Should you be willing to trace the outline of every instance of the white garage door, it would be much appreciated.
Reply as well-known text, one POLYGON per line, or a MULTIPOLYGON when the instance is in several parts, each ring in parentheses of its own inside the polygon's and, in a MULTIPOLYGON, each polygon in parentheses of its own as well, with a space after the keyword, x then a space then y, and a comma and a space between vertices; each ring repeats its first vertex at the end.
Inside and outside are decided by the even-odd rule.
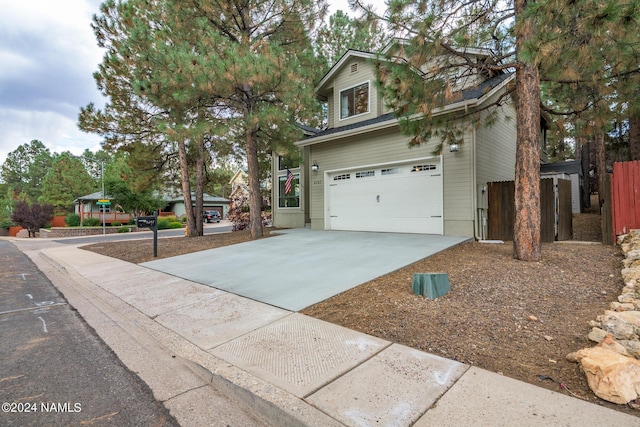
POLYGON ((373 231, 443 234, 443 192, 441 163, 438 158, 424 161, 334 173, 328 176, 328 228, 334 230, 373 231))

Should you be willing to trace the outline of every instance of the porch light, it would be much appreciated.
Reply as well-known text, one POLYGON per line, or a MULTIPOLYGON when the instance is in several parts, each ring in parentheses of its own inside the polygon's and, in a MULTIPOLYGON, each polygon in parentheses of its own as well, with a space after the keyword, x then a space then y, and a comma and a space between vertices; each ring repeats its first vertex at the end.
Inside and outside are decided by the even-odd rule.
POLYGON ((459 151, 459 144, 455 143, 451 143, 449 149, 450 147, 450 152, 452 152, 454 153, 459 151))
POLYGON ((311 169, 313 172, 317 172, 319 170, 319 166, 317 162, 314 159, 312 166, 311 164, 311 169))

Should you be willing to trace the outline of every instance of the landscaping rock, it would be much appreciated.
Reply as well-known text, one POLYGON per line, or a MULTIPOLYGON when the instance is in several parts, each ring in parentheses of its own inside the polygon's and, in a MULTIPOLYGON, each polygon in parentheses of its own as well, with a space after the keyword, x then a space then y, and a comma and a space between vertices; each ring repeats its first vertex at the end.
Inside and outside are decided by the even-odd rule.
POLYGON ((639 338, 636 334, 636 327, 632 324, 621 318, 618 314, 627 313, 629 312, 621 312, 607 311, 601 321, 602 329, 606 332, 612 334, 617 339, 631 340, 639 338))
POLYGON ((591 341, 598 343, 600 342, 608 335, 606 331, 603 330, 598 327, 593 327, 591 331, 588 335, 587 338, 591 341))
POLYGON ((614 403, 626 404, 640 397, 640 321, 640 230, 634 230, 619 241, 626 257, 623 263, 625 268, 621 272, 625 285, 616 302, 611 302, 610 309, 590 323, 592 329, 588 335, 588 339, 599 344, 594 347, 580 350, 567 355, 567 360, 579 363, 587 378, 589 386, 598 397, 614 403))
POLYGON ((621 355, 605 347, 596 346, 591 348, 579 350, 575 355, 576 360, 580 363, 582 369, 586 374, 589 386, 598 397, 617 404, 625 404, 640 397, 640 362, 634 358, 621 355))

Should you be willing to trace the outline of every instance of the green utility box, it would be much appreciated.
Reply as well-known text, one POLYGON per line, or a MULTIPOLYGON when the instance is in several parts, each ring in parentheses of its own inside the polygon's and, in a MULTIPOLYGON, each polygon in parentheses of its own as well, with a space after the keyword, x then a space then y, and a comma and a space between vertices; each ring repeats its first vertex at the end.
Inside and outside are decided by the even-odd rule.
POLYGON ((412 289, 414 294, 424 296, 430 299, 434 299, 445 295, 450 289, 450 285, 448 275, 447 273, 413 273, 412 289))

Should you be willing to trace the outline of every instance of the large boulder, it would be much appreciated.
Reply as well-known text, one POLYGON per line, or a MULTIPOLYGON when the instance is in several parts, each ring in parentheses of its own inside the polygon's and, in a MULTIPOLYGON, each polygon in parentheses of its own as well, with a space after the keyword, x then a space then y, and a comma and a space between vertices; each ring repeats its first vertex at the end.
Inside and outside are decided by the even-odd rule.
POLYGON ((625 404, 640 397, 640 362, 634 358, 624 356, 604 346, 599 345, 594 347, 580 350, 570 356, 579 362, 582 369, 586 374, 589 386, 598 397, 617 404, 625 404))

